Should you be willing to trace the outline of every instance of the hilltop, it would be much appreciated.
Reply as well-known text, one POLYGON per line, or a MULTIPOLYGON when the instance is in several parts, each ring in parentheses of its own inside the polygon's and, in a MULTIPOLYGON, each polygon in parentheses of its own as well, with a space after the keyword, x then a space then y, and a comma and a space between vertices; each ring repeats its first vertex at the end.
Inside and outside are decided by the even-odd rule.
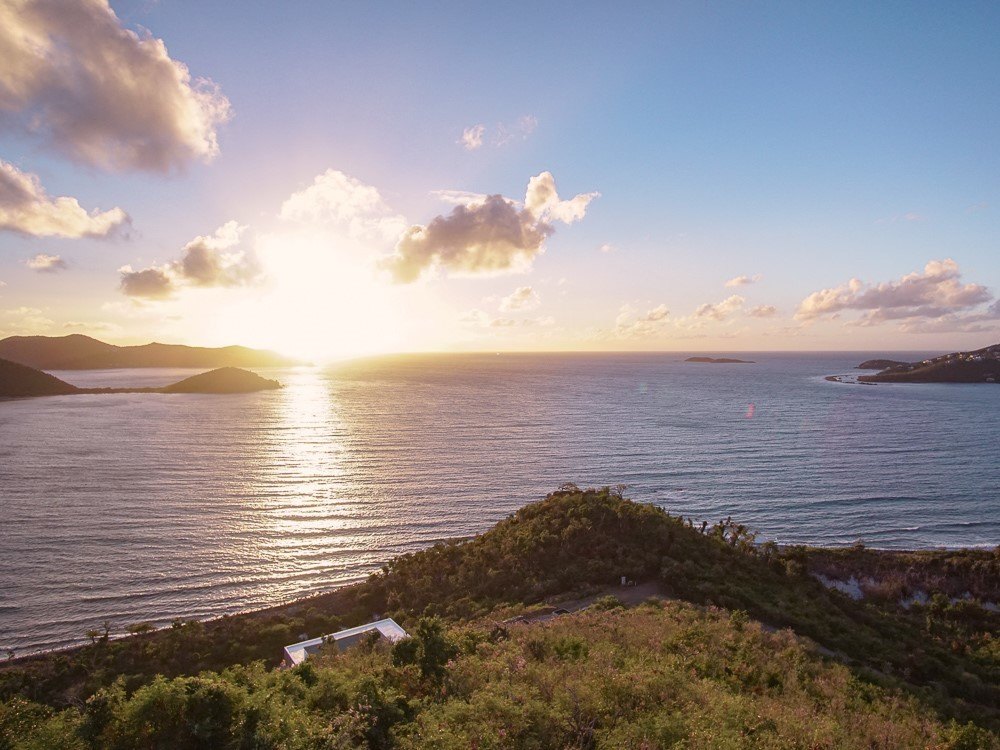
POLYGON ((968 352, 955 352, 914 363, 895 363, 877 374, 859 376, 857 381, 871 383, 967 383, 1000 382, 1000 343, 977 350, 968 352))
POLYGON ((9 361, 0 359, 0 398, 12 398, 60 395, 138 393, 234 394, 282 388, 281 382, 264 378, 252 372, 238 368, 226 367, 199 374, 163 387, 121 388, 79 388, 39 370, 9 361))
POLYGON ((0 359, 0 398, 15 397, 26 397, 56 395, 66 395, 80 392, 80 389, 53 376, 36 369, 11 361, 0 359))
MULTIPOLYGON (((5 730, 38 746, 111 747, 423 748, 864 747, 1000 748, 1000 660, 995 641, 1000 617, 973 600, 955 602, 932 590, 928 601, 904 606, 891 596, 855 600, 820 583, 811 572, 856 574, 865 552, 851 549, 831 560, 807 548, 756 544, 752 531, 730 520, 700 527, 655 507, 628 501, 615 489, 583 490, 567 485, 470 540, 448 542, 396 558, 364 583, 269 610, 206 622, 182 621, 155 633, 142 623, 129 627, 136 637, 110 640, 110 629, 89 633, 92 643, 77 650, 16 660, 0 669, 0 744, 5 730), (344 654, 330 653, 290 670, 275 670, 284 644, 369 621, 374 613, 391 616, 414 636, 394 646, 369 641, 344 654), (621 576, 657 593, 646 602, 627 609, 621 576), (571 612, 554 618, 556 606, 571 612)), ((943 569, 959 589, 962 575, 990 594, 1000 579, 1000 552, 982 550, 900 558, 895 568, 884 553, 874 573, 906 569, 909 585, 931 586, 943 569), (912 573, 927 563, 926 576, 912 573)))
POLYGON ((285 367, 302 363, 273 352, 237 346, 210 348, 156 343, 134 346, 115 346, 81 334, 73 334, 61 337, 33 336, 13 336, 0 340, 0 357, 41 370, 65 370, 160 367, 181 368, 249 367, 285 367))

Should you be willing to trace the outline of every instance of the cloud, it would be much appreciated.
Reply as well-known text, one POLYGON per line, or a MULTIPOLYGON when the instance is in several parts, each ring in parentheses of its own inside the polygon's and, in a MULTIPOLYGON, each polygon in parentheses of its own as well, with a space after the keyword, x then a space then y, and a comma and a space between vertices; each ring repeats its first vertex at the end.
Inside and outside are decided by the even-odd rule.
POLYGON ((531 286, 521 286, 500 301, 499 309, 504 312, 523 310, 531 310, 537 308, 542 303, 539 296, 531 286))
POLYGON ((40 273, 56 273, 69 267, 66 261, 57 255, 50 255, 42 253, 24 262, 28 268, 40 273))
POLYGON ((546 171, 529 179, 525 200, 525 208, 540 220, 556 220, 569 224, 584 218, 588 206, 592 200, 600 196, 600 192, 594 192, 579 194, 568 200, 561 200, 557 193, 553 176, 550 172, 546 171))
POLYGON ((54 323, 44 315, 43 311, 37 308, 27 307, 21 307, 3 311, 3 318, 7 321, 5 325, 8 334, 19 334, 28 335, 46 331, 52 327, 54 323))
POLYGON ((163 172, 175 171, 194 159, 208 161, 218 153, 217 128, 230 117, 230 103, 210 80, 192 78, 185 64, 171 59, 163 42, 145 32, 141 35, 124 28, 106 0, 11 0, 0 5, 0 112, 12 113, 1 122, 35 134, 79 162, 115 170, 135 169, 163 172))
POLYGON ((10 163, 0 160, 0 228, 35 237, 58 237, 69 238, 92 237, 105 237, 128 221, 128 216, 122 209, 116 208, 103 212, 96 210, 88 213, 75 198, 67 197, 50 198, 36 175, 23 172, 10 163))
POLYGON ((725 282, 724 287, 739 287, 752 284, 758 281, 762 278, 761 274, 756 274, 752 276, 742 275, 732 278, 725 282))
POLYGON ((237 248, 246 227, 232 220, 223 225, 212 235, 196 237, 185 245, 180 258, 163 265, 137 270, 128 265, 119 269, 121 291, 128 296, 156 300, 168 299, 181 287, 237 287, 247 285, 257 280, 262 272, 255 253, 237 248))
POLYGON ((603 253, 611 253, 616 251, 617 249, 615 246, 609 243, 604 243, 599 247, 599 251, 603 253))
POLYGON ((906 212, 906 213, 894 215, 890 217, 880 218, 874 223, 883 224, 894 224, 898 222, 921 222, 925 220, 924 216, 915 212, 906 212))
POLYGON ((855 277, 840 286, 813 292, 801 302, 796 313, 796 318, 807 321, 836 315, 842 311, 860 311, 862 315, 858 322, 864 325, 872 325, 889 320, 901 320, 915 318, 940 318, 968 311, 992 299, 992 295, 986 287, 978 284, 961 284, 959 265, 952 259, 930 261, 921 272, 910 273, 898 280, 877 284, 868 284, 855 277))
POLYGON ((556 220, 570 223, 583 217, 587 206, 597 193, 582 194, 565 201, 559 199, 551 173, 545 172, 530 179, 524 207, 498 194, 487 196, 482 203, 474 205, 457 205, 449 215, 436 217, 427 225, 414 225, 407 230, 397 244, 394 254, 383 258, 379 265, 391 273, 397 283, 409 283, 437 269, 442 269, 454 276, 492 275, 527 271, 536 256, 544 251, 545 240, 555 231, 549 220, 556 220))
POLYGON ((312 185, 291 195, 283 204, 280 211, 280 218, 291 221, 338 225, 345 228, 352 238, 397 240, 406 229, 407 223, 403 217, 393 212, 383 199, 377 188, 362 182, 338 170, 329 169, 316 177, 312 185))
POLYGON ((741 309, 745 301, 744 297, 737 295, 733 295, 718 303, 706 303, 699 306, 695 311, 694 316, 697 318, 708 318, 713 320, 722 321, 726 319, 741 309))
POLYGON ((483 124, 478 124, 464 129, 461 137, 458 142, 467 150, 475 150, 481 147, 483 143, 483 137, 486 129, 483 124))
POLYGON ((615 334, 622 338, 645 338, 661 332, 670 315, 670 313, 665 304, 661 304, 640 314, 632 305, 622 305, 615 321, 615 334))
POLYGON ((541 327, 550 327, 555 325, 555 320, 552 316, 529 317, 522 318, 494 317, 480 309, 476 308, 464 312, 459 318, 460 323, 468 327, 486 329, 507 329, 541 327))
POLYGON ((497 148, 504 146, 514 141, 525 141, 537 127, 539 121, 532 115, 524 115, 511 124, 500 122, 491 130, 481 123, 464 128, 461 137, 455 142, 469 151, 479 150, 488 140, 491 145, 497 148))
POLYGON ((772 305, 759 305, 752 308, 747 312, 750 317, 761 318, 765 318, 772 317, 777 314, 777 308, 772 305))
POLYGON ((485 194, 466 191, 452 190, 435 190, 430 193, 444 202, 453 205, 460 205, 473 208, 483 205, 489 196, 485 194))

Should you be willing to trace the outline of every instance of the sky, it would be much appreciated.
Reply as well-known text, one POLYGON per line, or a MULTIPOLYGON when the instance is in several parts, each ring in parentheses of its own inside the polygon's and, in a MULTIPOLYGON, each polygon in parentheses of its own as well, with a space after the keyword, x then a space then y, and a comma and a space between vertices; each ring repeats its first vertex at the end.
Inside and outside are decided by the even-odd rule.
POLYGON ((0 336, 81 333, 119 344, 149 342, 260 346, 319 361, 395 351, 663 350, 692 352, 786 350, 967 350, 1000 342, 1000 45, 1000 4, 733 2, 582 3, 207 3, 172 0, 0 0, 0 336))

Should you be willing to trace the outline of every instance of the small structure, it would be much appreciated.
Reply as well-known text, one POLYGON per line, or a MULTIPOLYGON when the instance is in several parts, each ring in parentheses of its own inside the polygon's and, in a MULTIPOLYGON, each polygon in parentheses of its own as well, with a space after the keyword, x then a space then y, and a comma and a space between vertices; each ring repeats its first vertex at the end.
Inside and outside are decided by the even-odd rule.
POLYGON ((377 633, 379 637, 384 638, 391 643, 407 638, 409 634, 391 618, 386 618, 374 622, 293 644, 284 647, 283 665, 289 667, 295 666, 303 662, 307 657, 316 653, 326 644, 333 644, 339 651, 343 651, 357 644, 371 633, 377 633))

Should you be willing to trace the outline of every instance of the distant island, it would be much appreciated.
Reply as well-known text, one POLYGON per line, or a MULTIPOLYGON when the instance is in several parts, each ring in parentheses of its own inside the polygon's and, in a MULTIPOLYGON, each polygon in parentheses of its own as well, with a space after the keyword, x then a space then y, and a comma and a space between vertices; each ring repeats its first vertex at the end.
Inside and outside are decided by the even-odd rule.
POLYGON ((1000 382, 1000 343, 978 350, 967 352, 956 352, 913 363, 894 363, 877 374, 859 376, 858 381, 862 383, 995 383, 1000 382))
POLYGON ((0 340, 0 358, 41 370, 65 370, 163 367, 188 368, 251 367, 285 367, 297 365, 302 362, 273 352, 238 346, 211 348, 153 343, 136 346, 117 346, 80 334, 59 337, 37 336, 12 336, 0 340))
POLYGON ((752 364, 756 362, 730 358, 714 358, 702 356, 694 356, 686 359, 685 362, 700 363, 725 364, 752 364))
POLYGON ((0 358, 0 398, 17 398, 59 395, 136 393, 232 394, 253 392, 282 388, 281 383, 276 380, 264 378, 252 372, 234 367, 224 367, 190 377, 173 384, 162 387, 140 388, 80 388, 40 370, 0 358))

